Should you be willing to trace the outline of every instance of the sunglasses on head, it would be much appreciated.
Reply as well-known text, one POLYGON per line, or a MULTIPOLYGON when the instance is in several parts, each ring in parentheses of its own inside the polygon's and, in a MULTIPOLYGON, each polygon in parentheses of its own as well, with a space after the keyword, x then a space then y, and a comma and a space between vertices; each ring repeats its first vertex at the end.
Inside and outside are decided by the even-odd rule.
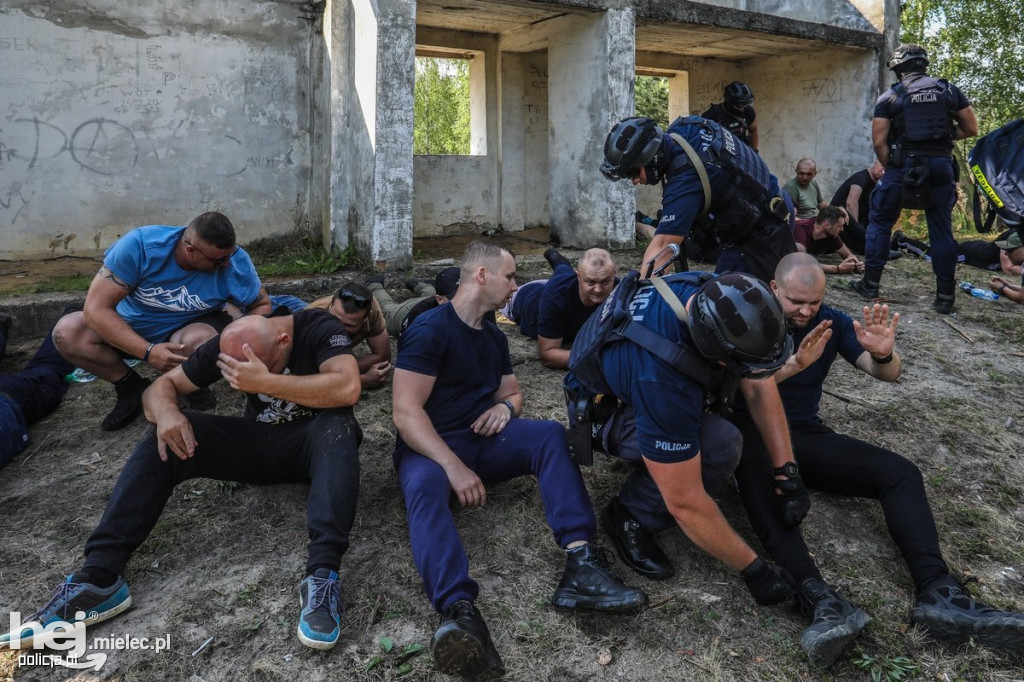
POLYGON ((363 309, 370 307, 371 301, 368 297, 356 294, 346 289, 340 291, 338 296, 341 301, 346 304, 351 304, 357 307, 363 309))

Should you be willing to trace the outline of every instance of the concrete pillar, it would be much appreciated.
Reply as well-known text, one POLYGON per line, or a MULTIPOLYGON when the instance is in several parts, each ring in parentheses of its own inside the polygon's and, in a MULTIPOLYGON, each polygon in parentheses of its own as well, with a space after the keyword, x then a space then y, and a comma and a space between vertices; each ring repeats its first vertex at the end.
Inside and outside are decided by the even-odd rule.
POLYGON ((494 101, 494 97, 488 97, 486 60, 483 53, 478 53, 469 61, 469 83, 471 131, 470 150, 470 155, 487 155, 488 124, 488 101, 494 101))
POLYGON ((669 122, 680 116, 685 116, 689 115, 690 108, 689 87, 689 74, 684 71, 673 72, 668 79, 669 92, 668 107, 668 114, 669 122))
POLYGON ((500 194, 500 223, 505 231, 522 231, 525 226, 525 135, 526 115, 524 111, 524 59, 520 53, 501 52, 499 105, 500 109, 500 158, 498 166, 500 194))
POLYGON ((413 130, 416 12, 416 0, 377 0, 379 24, 376 55, 377 65, 375 80, 377 106, 376 111, 374 185, 374 222, 370 245, 370 257, 378 269, 406 267, 412 259, 413 219, 413 130))
POLYGON ((324 14, 330 89, 329 141, 329 165, 325 225, 325 240, 330 249, 340 250, 352 245, 364 259, 374 262, 379 269, 407 266, 412 256, 412 127, 416 0, 333 0, 324 14))
POLYGON ((563 18, 556 30, 552 25, 550 35, 559 37, 550 41, 548 53, 549 89, 549 121, 550 213, 552 233, 564 244, 579 247, 632 245, 634 236, 633 216, 635 205, 631 186, 625 182, 609 182, 600 173, 604 139, 614 122, 632 113, 635 63, 634 9, 611 9, 601 14, 563 18))

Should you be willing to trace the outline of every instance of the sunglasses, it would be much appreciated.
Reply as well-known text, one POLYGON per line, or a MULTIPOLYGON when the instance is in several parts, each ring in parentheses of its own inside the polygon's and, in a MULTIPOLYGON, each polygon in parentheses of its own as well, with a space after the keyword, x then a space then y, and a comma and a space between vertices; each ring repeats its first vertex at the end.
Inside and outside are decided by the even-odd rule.
POLYGON ((365 296, 358 295, 346 289, 342 289, 338 294, 338 298, 345 304, 351 304, 358 308, 363 309, 369 308, 371 304, 371 299, 365 296))
POLYGON ((204 257, 216 266, 219 266, 227 262, 239 250, 239 246, 237 244, 232 252, 226 256, 215 258, 209 256, 197 246, 188 240, 183 238, 183 241, 197 251, 204 257))

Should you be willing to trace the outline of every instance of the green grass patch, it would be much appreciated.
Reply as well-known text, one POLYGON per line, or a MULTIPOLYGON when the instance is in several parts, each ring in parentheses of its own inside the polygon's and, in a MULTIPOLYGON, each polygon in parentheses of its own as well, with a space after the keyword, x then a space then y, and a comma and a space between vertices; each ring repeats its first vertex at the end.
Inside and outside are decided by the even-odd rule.
POLYGON ((352 246, 341 252, 326 252, 318 240, 307 234, 292 234, 258 239, 245 246, 261 277, 290 276, 300 276, 331 273, 348 268, 361 268, 363 264, 358 259, 352 246))
POLYGON ((72 291, 87 291, 94 277, 94 273, 90 275, 74 275, 59 277, 33 284, 9 288, 3 288, 2 295, 17 295, 72 291))

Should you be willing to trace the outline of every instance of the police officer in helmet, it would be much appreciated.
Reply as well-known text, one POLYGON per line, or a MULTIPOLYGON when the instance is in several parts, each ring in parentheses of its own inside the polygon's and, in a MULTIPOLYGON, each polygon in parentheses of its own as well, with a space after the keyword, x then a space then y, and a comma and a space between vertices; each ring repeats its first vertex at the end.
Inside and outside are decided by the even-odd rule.
POLYGON ((746 272, 769 281, 779 260, 796 249, 792 233, 792 204, 757 153, 716 122, 700 117, 676 118, 665 133, 649 118, 629 117, 615 124, 606 138, 601 172, 610 180, 628 179, 634 184, 663 184, 662 216, 642 261, 645 265, 658 254, 656 268, 669 258, 665 246, 683 243, 698 222, 711 227, 723 246, 715 272, 746 272))
MULTIPOLYGON (((656 542, 655 533, 678 525, 695 544, 740 574, 757 603, 778 604, 793 595, 789 576, 762 558, 733 530, 708 492, 729 482, 738 463, 742 444, 738 430, 717 414, 738 388, 756 415, 773 462, 781 467, 794 461, 779 394, 771 375, 785 365, 793 350, 782 307, 766 284, 747 274, 682 273, 639 283, 637 289, 628 288, 636 272, 627 277, 606 304, 629 311, 630 325, 641 329, 612 334, 599 313, 591 316, 577 338, 565 383, 571 423, 586 409, 578 400, 581 395, 592 401, 594 419, 582 429, 583 439, 593 438, 593 447, 640 465, 602 511, 601 522, 622 560, 639 574, 661 581, 674 575, 672 563, 656 542), (675 348, 671 361, 659 344, 675 348), (650 343, 650 337, 660 338, 665 344, 650 343)), ((788 525, 798 524, 809 508, 809 498, 802 485, 779 495, 779 514, 788 525)))
POLYGON ((896 74, 898 81, 876 101, 872 126, 872 141, 877 158, 886 168, 872 195, 865 244, 865 270, 863 279, 852 283, 851 287, 865 299, 877 298, 882 273, 888 258, 891 232, 902 208, 925 209, 936 285, 935 310, 941 314, 952 314, 955 292, 954 276, 957 259, 957 245, 953 237, 951 215, 956 199, 957 166, 952 157, 953 141, 974 137, 978 131, 977 119, 968 99, 956 86, 926 74, 929 61, 925 50, 918 44, 902 44, 889 56, 886 66, 896 74))
POLYGON ((752 106, 754 95, 750 87, 746 83, 735 81, 726 85, 723 91, 723 102, 711 105, 702 115, 704 118, 715 121, 731 132, 755 151, 759 151, 759 133, 756 121, 756 112, 752 106))

